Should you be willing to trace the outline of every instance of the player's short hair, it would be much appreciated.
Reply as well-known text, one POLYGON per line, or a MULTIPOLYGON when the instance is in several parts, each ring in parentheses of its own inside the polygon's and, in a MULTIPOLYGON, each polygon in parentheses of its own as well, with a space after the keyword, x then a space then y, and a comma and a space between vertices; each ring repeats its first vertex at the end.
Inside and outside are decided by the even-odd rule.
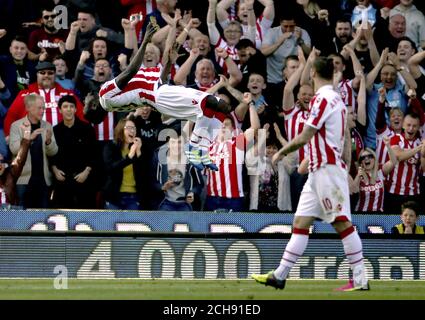
POLYGON ((405 209, 409 209, 415 212, 416 216, 418 217, 420 212, 420 208, 417 202, 413 201, 407 201, 401 205, 401 214, 405 209))
POLYGON ((226 29, 232 26, 235 26, 239 28, 241 32, 242 33, 243 33, 243 29, 242 25, 239 21, 233 20, 231 21, 230 21, 226 27, 223 29, 226 29))
POLYGON ((67 102, 73 104, 76 108, 77 102, 75 96, 71 95, 65 95, 60 98, 58 102, 58 107, 61 108, 63 104, 63 103, 67 102))
POLYGON ((236 44, 235 48, 238 50, 245 49, 250 47, 255 49, 255 45, 254 44, 251 40, 247 38, 242 38, 244 39, 240 39, 238 43, 236 44))
POLYGON ((405 115, 406 117, 409 116, 415 119, 416 119, 420 120, 420 116, 415 112, 411 111, 409 112, 405 115))
POLYGON ((317 57, 313 63, 313 68, 317 73, 320 77, 326 80, 331 80, 333 79, 334 71, 333 58, 317 57))
POLYGON ((25 107, 28 107, 35 103, 37 100, 41 100, 44 104, 44 98, 38 94, 32 93, 27 95, 24 98, 24 103, 25 107))
POLYGON ((394 107, 390 109, 389 114, 390 116, 395 112, 397 111, 401 113, 403 117, 404 115, 404 114, 403 110, 399 107, 394 107))
POLYGON ((195 72, 200 68, 201 64, 206 63, 210 64, 211 68, 215 71, 215 67, 213 62, 209 59, 207 58, 203 58, 196 63, 195 72))
POLYGON ((416 52, 418 52, 416 44, 411 38, 407 36, 404 36, 398 39, 398 45, 399 45, 401 41, 406 41, 410 43, 412 47, 415 51, 416 52))

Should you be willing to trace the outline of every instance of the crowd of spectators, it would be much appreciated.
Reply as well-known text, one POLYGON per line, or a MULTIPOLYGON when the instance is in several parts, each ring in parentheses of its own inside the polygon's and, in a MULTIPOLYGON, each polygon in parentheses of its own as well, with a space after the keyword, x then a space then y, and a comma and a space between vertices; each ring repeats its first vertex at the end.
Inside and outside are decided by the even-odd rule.
POLYGON ((340 94, 347 108, 346 151, 343 158, 348 164, 352 208, 354 212, 401 213, 403 203, 413 201, 418 206, 417 213, 425 209, 425 7, 425 2, 409 0, 201 0, 102 0, 0 1, 0 186, 1 205, 15 205, 25 208, 125 209, 186 211, 191 210, 222 210, 271 212, 294 211, 307 176, 309 148, 304 148, 276 163, 270 160, 278 150, 302 131, 315 92, 310 79, 311 62, 320 54, 334 61, 334 87, 340 94), (141 44, 148 23, 153 21, 159 26, 143 57, 144 67, 155 67, 160 64, 175 15, 179 16, 175 40, 181 47, 168 75, 168 82, 213 93, 234 107, 210 146, 210 154, 219 170, 199 170, 187 161, 184 151, 193 123, 173 119, 160 114, 150 105, 142 105, 134 112, 105 112, 98 102, 99 88, 126 68, 141 44))

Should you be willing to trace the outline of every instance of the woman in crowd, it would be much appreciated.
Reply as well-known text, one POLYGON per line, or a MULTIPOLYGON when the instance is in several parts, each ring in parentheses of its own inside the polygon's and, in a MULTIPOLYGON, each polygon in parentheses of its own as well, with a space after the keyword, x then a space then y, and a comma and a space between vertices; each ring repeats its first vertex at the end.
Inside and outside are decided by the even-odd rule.
POLYGON ((398 161, 390 145, 390 139, 385 136, 384 141, 390 160, 380 166, 375 153, 371 148, 365 148, 360 152, 358 173, 354 180, 354 192, 359 192, 359 199, 357 203, 355 211, 360 212, 370 212, 383 213, 384 187, 385 178, 394 168, 398 161))
POLYGON ((142 143, 140 138, 136 136, 136 127, 133 116, 130 116, 125 119, 121 119, 116 126, 114 132, 114 143, 106 145, 103 153, 106 173, 107 174, 105 186, 103 191, 106 204, 105 209, 135 210, 140 209, 139 204, 141 196, 140 190, 142 182, 140 178, 142 169, 141 162, 141 151, 142 143))

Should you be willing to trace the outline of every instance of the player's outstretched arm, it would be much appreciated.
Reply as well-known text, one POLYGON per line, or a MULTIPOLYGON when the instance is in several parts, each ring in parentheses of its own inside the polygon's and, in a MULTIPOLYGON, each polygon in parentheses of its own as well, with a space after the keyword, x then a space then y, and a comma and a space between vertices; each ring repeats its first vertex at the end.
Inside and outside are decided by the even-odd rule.
POLYGON ((134 57, 130 62, 126 70, 120 73, 116 78, 116 84, 122 91, 127 84, 137 73, 143 61, 143 59, 148 42, 149 43, 157 29, 157 25, 150 22, 147 27, 145 35, 141 46, 134 57))
POLYGON ((286 145, 282 148, 274 155, 272 159, 272 163, 275 164, 281 159, 285 156, 299 149, 305 145, 307 143, 308 143, 318 130, 308 125, 306 125, 300 135, 298 135, 286 145))

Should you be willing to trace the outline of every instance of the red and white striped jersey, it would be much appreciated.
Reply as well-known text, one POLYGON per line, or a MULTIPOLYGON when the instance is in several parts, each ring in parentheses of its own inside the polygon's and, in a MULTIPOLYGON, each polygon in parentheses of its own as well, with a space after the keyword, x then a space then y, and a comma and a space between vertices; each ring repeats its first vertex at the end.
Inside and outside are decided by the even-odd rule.
MULTIPOLYGON (((238 51, 235 47, 236 46, 229 46, 225 40, 220 36, 218 41, 214 48, 216 48, 220 47, 225 49, 232 60, 235 61, 236 64, 239 64, 239 60, 238 51)), ((217 60, 218 64, 222 67, 225 67, 225 60, 222 58, 218 58, 217 60)))
POLYGON ((108 112, 105 116, 104 120, 101 123, 92 125, 94 126, 97 141, 109 141, 114 139, 114 129, 115 125, 114 120, 114 113, 112 112, 108 112))
POLYGON ((132 104, 140 105, 146 103, 155 107, 156 98, 154 92, 158 89, 162 68, 161 64, 155 67, 146 67, 142 66, 137 73, 128 83, 123 90, 118 90, 114 79, 103 84, 99 92, 99 96, 104 104, 103 107, 107 110, 126 105, 132 104))
POLYGON ((376 212, 378 211, 383 212, 384 186, 385 178, 381 167, 377 172, 375 184, 370 184, 370 176, 368 173, 368 180, 361 179, 360 182, 359 199, 356 206, 356 211, 365 212, 376 212))
POLYGON ((352 80, 349 80, 345 79, 341 81, 340 81, 338 85, 337 90, 346 106, 352 106, 355 113, 357 113, 357 106, 356 95, 352 87, 352 80))
MULTIPOLYGON (((271 28, 273 21, 266 19, 265 19, 262 14, 256 21, 256 25, 255 44, 256 48, 260 50, 262 45, 263 38, 266 32, 271 28)), ((248 25, 240 24, 242 25, 244 37, 246 38, 248 33, 248 25)))
POLYGON ((246 141, 243 133, 223 142, 216 141, 211 144, 210 149, 210 156, 212 160, 218 168, 218 171, 207 170, 207 192, 208 196, 215 196, 227 198, 239 198, 244 196, 243 189, 242 173, 244 164, 245 150, 246 141))
POLYGON ((389 157, 387 149, 383 140, 384 137, 388 137, 391 138, 395 136, 396 135, 395 131, 387 126, 386 125, 386 129, 382 132, 381 133, 377 132, 376 139, 377 141, 376 146, 376 154, 378 159, 378 163, 381 165, 385 164, 386 162, 390 160, 389 157))
MULTIPOLYGON (((304 123, 308 120, 309 114, 308 110, 304 110, 297 102, 291 109, 283 111, 284 115, 284 124, 288 142, 292 140, 303 131, 304 123)), ((301 163, 306 156, 308 156, 308 145, 306 145, 298 150, 298 163, 301 163)))
MULTIPOLYGON (((391 184, 389 190, 390 193, 398 195, 415 195, 419 194, 419 182, 420 160, 420 153, 418 153, 412 157, 405 161, 401 161, 396 165, 394 169, 390 174, 389 180, 391 184)), ((413 149, 421 144, 421 140, 418 138, 413 141, 408 141, 404 136, 404 134, 397 134, 391 138, 390 142, 392 146, 398 145, 401 149, 413 149)))
POLYGON ((339 166, 341 168, 345 169, 346 165, 342 159, 346 121, 346 108, 339 94, 333 89, 332 85, 325 85, 318 90, 310 103, 309 113, 309 117, 306 124, 318 130, 309 143, 309 171, 312 172, 327 164, 339 166))

